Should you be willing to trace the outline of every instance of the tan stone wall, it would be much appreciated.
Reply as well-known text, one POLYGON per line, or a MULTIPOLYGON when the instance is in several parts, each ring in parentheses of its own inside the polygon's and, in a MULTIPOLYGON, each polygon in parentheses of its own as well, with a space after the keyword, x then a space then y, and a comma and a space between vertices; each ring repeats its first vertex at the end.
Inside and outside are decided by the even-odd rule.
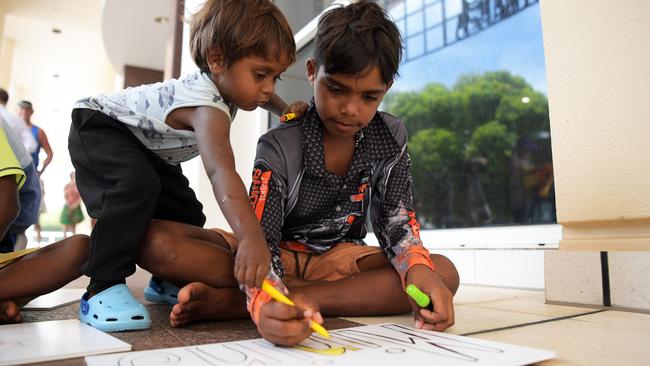
POLYGON ((640 0, 619 2, 587 2, 576 0, 540 1, 544 38, 556 188, 558 222, 566 229, 560 249, 615 250, 650 250, 650 8, 650 2, 640 0))

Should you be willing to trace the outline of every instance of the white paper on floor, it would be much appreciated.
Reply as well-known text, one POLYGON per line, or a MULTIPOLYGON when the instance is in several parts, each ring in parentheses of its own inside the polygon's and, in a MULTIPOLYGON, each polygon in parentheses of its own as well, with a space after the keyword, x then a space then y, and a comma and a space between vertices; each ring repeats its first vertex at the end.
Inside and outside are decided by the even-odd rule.
POLYGON ((23 309, 26 310, 50 310, 79 301, 81 297, 85 292, 85 289, 59 289, 55 291, 38 297, 29 302, 23 309))
POLYGON ((86 357, 87 366, 120 365, 159 365, 163 364, 184 365, 353 365, 464 365, 524 365, 554 358, 556 353, 551 351, 482 340, 463 336, 437 332, 420 330, 396 324, 382 324, 335 330, 330 332, 332 338, 326 339, 314 334, 298 346, 289 348, 277 347, 262 339, 145 351, 86 357))
POLYGON ((53 321, 4 325, 0 326, 0 365, 11 365, 55 360, 114 352, 121 352, 131 350, 130 345, 110 335, 91 327, 76 320, 59 320, 53 321))

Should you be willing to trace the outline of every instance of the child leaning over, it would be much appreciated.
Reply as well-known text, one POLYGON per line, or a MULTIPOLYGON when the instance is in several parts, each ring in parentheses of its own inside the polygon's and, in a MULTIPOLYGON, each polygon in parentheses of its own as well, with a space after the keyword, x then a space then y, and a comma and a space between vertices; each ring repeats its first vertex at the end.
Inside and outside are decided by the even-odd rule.
MULTIPOLYGON (((314 101, 300 122, 278 126, 259 139, 250 197, 254 211, 260 220, 273 257, 272 269, 281 279, 270 275, 278 287, 286 284, 295 302, 308 299, 317 303, 298 309, 271 300, 264 293, 249 288, 249 309, 260 332, 267 340, 284 345, 296 344, 310 334, 309 317, 319 320, 318 310, 328 316, 361 316, 399 314, 413 309, 416 327, 442 331, 454 323, 453 295, 458 287, 458 274, 453 264, 442 255, 430 255, 420 240, 418 223, 413 209, 410 164, 405 126, 398 118, 377 110, 383 97, 393 83, 401 56, 401 38, 396 27, 378 5, 370 1, 360 1, 351 5, 330 10, 320 18, 315 41, 315 55, 306 64, 308 80, 314 87, 314 101), (405 294, 404 287, 413 283, 433 299, 433 311, 420 308, 405 294), (365 221, 369 214, 381 247, 369 247, 362 242, 366 234, 365 221)), ((211 231, 177 223, 154 221, 151 226, 143 247, 158 247, 159 259, 141 264, 158 274, 166 268, 165 278, 179 284, 195 281, 181 289, 171 315, 172 325, 181 325, 191 321, 219 318, 226 314, 241 316, 245 299, 231 289, 237 285, 232 273, 224 270, 233 259, 222 249, 236 246, 235 238, 221 231, 211 231), (177 251, 187 254, 174 269, 162 254, 177 251), (227 311, 211 312, 214 308, 231 305, 227 311), (225 263, 221 266, 208 268, 207 263, 225 263)))
POLYGON ((244 185, 235 168, 232 148, 229 139, 230 125, 238 109, 255 110, 259 105, 279 115, 287 106, 274 92, 274 83, 295 59, 295 45, 292 32, 286 19, 270 0, 208 0, 191 19, 190 47, 193 58, 201 70, 182 78, 128 89, 114 94, 82 99, 75 104, 69 138, 69 147, 79 190, 90 216, 97 220, 92 232, 90 254, 81 271, 91 278, 87 293, 82 297, 80 320, 105 331, 116 331, 149 328, 150 319, 146 309, 134 299, 125 284, 125 278, 133 273, 144 233, 151 219, 164 219, 201 226, 205 223, 202 207, 181 171, 180 163, 200 154, 218 202, 237 238, 236 279, 248 286, 259 286, 269 269, 270 256, 260 225, 251 211, 244 185))

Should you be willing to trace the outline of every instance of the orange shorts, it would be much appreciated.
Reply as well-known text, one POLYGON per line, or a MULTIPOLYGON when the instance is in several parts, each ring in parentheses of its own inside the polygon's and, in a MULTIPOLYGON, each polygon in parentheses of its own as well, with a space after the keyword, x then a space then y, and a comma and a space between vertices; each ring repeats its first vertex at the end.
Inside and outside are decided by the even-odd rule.
MULTIPOLYGON (((284 265, 285 271, 285 275, 300 278, 306 280, 315 280, 334 281, 351 275, 360 273, 357 263, 358 260, 371 255, 384 252, 379 247, 359 245, 354 243, 339 243, 329 250, 321 254, 286 249, 281 247, 281 259, 284 265)), ((237 241, 233 234, 219 229, 210 229, 222 235, 226 241, 235 252, 237 241)))

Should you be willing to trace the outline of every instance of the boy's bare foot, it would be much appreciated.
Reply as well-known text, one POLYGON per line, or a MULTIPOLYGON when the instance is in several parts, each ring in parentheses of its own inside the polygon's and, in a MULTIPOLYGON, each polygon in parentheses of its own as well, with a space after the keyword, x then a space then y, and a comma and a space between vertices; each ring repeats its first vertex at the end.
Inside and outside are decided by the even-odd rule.
POLYGON ((18 323, 22 321, 22 317, 15 302, 10 300, 0 301, 0 324, 5 323, 18 323))
POLYGON ((200 282, 193 282, 180 289, 178 293, 178 304, 174 305, 170 314, 170 323, 172 327, 180 327, 195 322, 204 321, 247 318, 250 315, 246 309, 244 293, 237 289, 233 288, 215 288, 200 282))

